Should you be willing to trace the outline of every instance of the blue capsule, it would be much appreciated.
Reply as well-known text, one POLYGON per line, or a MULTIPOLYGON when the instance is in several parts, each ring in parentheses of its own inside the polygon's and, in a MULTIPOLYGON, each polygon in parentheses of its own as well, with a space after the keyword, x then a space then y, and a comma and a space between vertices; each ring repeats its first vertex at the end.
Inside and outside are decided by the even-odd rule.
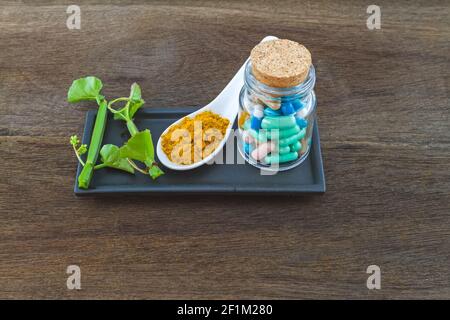
POLYGON ((298 126, 302 129, 306 127, 307 127, 308 123, 309 122, 305 119, 300 117, 296 117, 296 122, 298 126))
POLYGON ((266 116, 270 116, 274 117, 282 115, 281 110, 273 110, 272 108, 268 107, 267 106, 264 110, 264 115, 266 116))
POLYGON ((252 148, 251 144, 247 143, 244 142, 243 147, 245 155, 246 154, 250 154, 252 150, 252 148))
POLYGON ((291 102, 291 103, 295 111, 296 112, 304 107, 304 106, 300 100, 301 99, 296 99, 291 102))
POLYGON ((251 117, 251 122, 250 127, 255 130, 259 130, 261 127, 262 118, 258 118, 254 116, 251 117))
POLYGON ((294 113, 296 113, 295 112, 294 108, 290 102, 282 102, 281 107, 281 111, 283 114, 284 115, 290 115, 294 113))

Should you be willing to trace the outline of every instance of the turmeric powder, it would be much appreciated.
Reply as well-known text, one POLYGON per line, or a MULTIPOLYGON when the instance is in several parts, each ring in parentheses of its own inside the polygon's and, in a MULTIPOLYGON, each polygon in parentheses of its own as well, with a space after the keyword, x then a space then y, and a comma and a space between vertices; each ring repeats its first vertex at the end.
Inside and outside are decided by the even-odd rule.
POLYGON ((223 139, 230 121, 210 111, 206 111, 198 114, 193 118, 187 117, 183 118, 181 122, 170 127, 167 133, 162 136, 162 149, 171 161, 177 164, 182 164, 186 165, 198 162, 212 153, 223 139))

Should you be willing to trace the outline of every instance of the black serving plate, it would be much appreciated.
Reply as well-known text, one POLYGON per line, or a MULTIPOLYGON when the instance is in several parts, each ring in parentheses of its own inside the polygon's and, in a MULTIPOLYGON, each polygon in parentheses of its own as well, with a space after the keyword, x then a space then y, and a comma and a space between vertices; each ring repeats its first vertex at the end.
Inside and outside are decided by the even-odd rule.
MULTIPOLYGON (((166 174, 153 181, 150 177, 139 173, 134 175, 109 168, 96 170, 88 190, 78 188, 77 180, 81 170, 81 164, 78 165, 74 191, 76 195, 131 193, 161 194, 170 193, 273 193, 281 194, 304 193, 325 193, 325 181, 320 146, 320 141, 317 123, 315 123, 310 154, 304 162, 295 168, 287 171, 279 172, 274 175, 262 175, 260 170, 245 162, 237 150, 237 145, 235 141, 235 159, 234 164, 207 164, 195 169, 187 171, 175 171, 161 166, 166 174)), ((149 128, 152 134, 156 152, 156 146, 158 138, 167 127, 178 119, 187 115, 198 108, 141 109, 135 116, 135 123, 139 129, 149 128)), ((130 137, 123 121, 114 120, 109 113, 103 144, 111 143, 120 146, 130 137)), ((82 143, 89 144, 97 111, 91 110, 87 114, 82 143)))

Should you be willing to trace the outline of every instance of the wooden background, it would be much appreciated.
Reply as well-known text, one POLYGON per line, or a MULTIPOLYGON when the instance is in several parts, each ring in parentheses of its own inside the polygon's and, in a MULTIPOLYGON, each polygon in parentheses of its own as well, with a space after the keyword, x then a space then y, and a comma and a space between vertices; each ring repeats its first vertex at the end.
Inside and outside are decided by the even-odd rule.
POLYGON ((366 7, 374 1, 246 1, 174 1, 168 2, 118 1, 75 1, 82 10, 81 30, 67 30, 67 1, 0 1, 0 298, 371 298, 450 298, 450 142, 449 99, 450 6, 448 1, 376 1, 382 11, 382 30, 368 31, 366 7), (76 160, 67 141, 70 134, 81 134, 87 105, 69 105, 64 98, 73 78, 94 74, 105 82, 105 96, 127 96, 129 85, 136 80, 142 87, 147 108, 205 104, 218 94, 260 39, 269 34, 298 41, 310 48, 317 71, 318 114, 327 184, 325 195, 296 197, 220 196, 145 196, 76 198, 73 193, 76 160), (82 267, 82 291, 66 290, 66 268, 71 263, 82 267), (366 289, 366 268, 373 263, 382 267, 382 290, 366 289))

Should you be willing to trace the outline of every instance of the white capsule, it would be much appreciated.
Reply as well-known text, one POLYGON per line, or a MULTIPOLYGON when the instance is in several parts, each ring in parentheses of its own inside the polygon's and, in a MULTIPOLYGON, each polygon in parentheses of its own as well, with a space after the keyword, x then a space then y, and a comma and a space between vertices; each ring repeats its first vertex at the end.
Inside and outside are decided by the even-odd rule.
POLYGON ((272 142, 267 142, 260 144, 257 148, 252 151, 251 156, 256 160, 261 160, 267 156, 271 151, 275 150, 275 144, 272 142))
POLYGON ((254 137, 250 135, 250 133, 246 130, 244 131, 243 132, 243 138, 244 142, 249 143, 251 144, 255 142, 255 141, 254 137))
POLYGON ((253 111, 252 115, 257 118, 260 119, 264 117, 264 114, 263 107, 259 105, 257 105, 258 107, 257 109, 256 105, 253 111))

